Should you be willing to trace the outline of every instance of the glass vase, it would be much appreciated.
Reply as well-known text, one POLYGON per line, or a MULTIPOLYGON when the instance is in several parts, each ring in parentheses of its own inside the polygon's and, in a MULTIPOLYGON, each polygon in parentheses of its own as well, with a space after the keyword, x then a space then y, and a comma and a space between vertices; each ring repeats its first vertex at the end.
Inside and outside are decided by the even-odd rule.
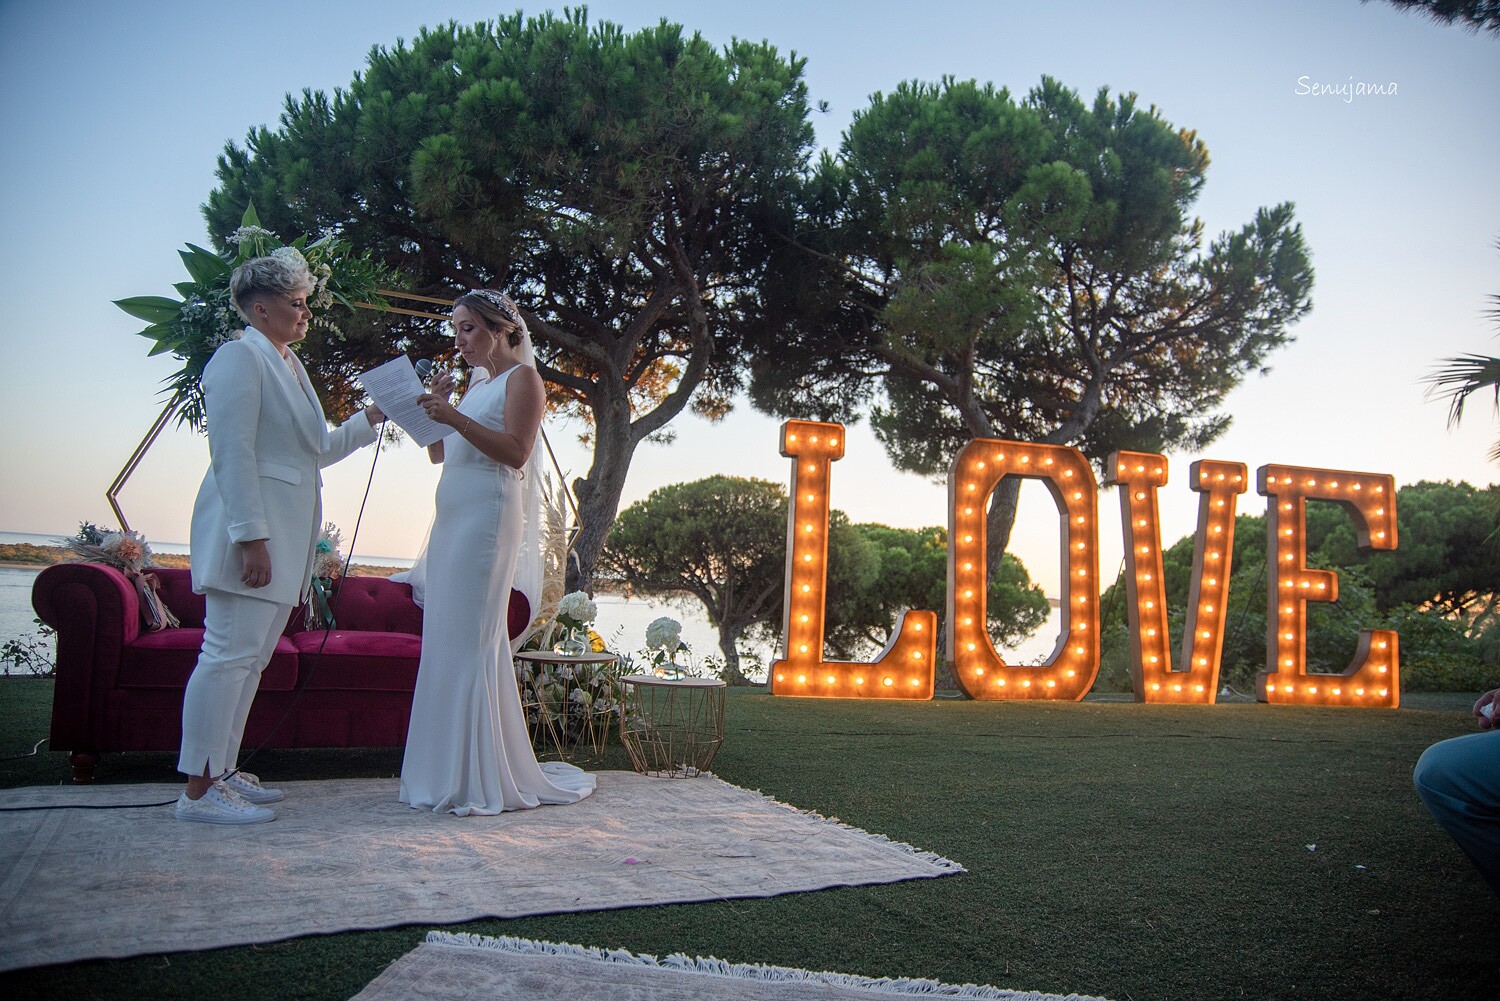
POLYGON ((582 630, 569 629, 559 634, 553 645, 553 652, 562 655, 572 657, 581 656, 589 651, 589 644, 587 636, 582 630))

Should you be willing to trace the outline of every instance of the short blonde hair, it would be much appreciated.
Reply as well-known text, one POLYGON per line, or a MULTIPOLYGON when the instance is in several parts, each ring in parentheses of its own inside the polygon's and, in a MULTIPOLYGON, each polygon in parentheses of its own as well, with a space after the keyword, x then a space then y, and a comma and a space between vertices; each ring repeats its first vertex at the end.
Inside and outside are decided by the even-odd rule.
POLYGON ((304 259, 294 248, 283 248, 272 254, 250 259, 236 267, 230 278, 231 303, 246 323, 250 323, 249 306, 257 297, 267 294, 277 294, 291 296, 304 295, 314 287, 315 283, 304 259))

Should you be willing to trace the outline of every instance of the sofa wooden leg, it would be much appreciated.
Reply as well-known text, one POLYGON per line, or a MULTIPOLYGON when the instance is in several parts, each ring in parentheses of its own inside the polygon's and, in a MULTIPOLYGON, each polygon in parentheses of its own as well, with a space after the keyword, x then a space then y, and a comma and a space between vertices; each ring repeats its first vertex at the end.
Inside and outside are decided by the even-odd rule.
POLYGON ((69 759, 73 770, 73 784, 92 784, 94 780, 94 771, 100 756, 98 752, 76 751, 70 753, 69 759))

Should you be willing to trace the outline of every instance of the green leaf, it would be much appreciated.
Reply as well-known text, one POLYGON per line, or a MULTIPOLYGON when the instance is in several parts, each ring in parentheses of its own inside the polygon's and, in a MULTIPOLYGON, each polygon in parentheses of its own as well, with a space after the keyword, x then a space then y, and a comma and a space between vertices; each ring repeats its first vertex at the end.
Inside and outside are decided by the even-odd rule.
POLYGON ((227 262, 214 253, 189 243, 188 250, 179 252, 186 269, 195 282, 201 285, 208 285, 227 274, 231 270, 227 262))
POLYGON ((183 302, 158 296, 138 296, 114 301, 114 304, 132 316, 153 323, 171 322, 178 317, 183 302))
POLYGON ((172 351, 175 347, 171 342, 163 340, 155 344, 148 353, 148 357, 154 356, 172 351))
POLYGON ((243 227, 255 226, 259 227, 261 224, 252 201, 247 204, 246 210, 242 218, 241 225, 243 227))
POLYGON ((138 335, 146 337, 165 341, 176 337, 176 331, 171 323, 154 323, 138 331, 138 335))
POLYGON ((172 284, 174 288, 185 301, 197 294, 199 285, 197 282, 189 281, 187 282, 180 282, 172 284))

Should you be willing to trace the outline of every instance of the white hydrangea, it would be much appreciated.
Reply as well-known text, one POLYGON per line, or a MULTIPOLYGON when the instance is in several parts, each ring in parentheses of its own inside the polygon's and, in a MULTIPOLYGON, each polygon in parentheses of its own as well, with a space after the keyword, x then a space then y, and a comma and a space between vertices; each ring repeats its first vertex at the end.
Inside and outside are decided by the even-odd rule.
POLYGON ((597 606, 584 591, 575 591, 563 596, 558 605, 558 615, 565 616, 582 626, 593 622, 597 615, 597 606))
POLYGON ((663 616, 652 621, 646 628, 646 648, 651 649, 661 649, 670 654, 675 652, 681 646, 681 623, 674 618, 663 616))
POLYGON ((252 225, 239 227, 235 232, 228 237, 228 242, 235 245, 240 245, 247 239, 270 238, 274 239, 275 235, 263 227, 252 225))

